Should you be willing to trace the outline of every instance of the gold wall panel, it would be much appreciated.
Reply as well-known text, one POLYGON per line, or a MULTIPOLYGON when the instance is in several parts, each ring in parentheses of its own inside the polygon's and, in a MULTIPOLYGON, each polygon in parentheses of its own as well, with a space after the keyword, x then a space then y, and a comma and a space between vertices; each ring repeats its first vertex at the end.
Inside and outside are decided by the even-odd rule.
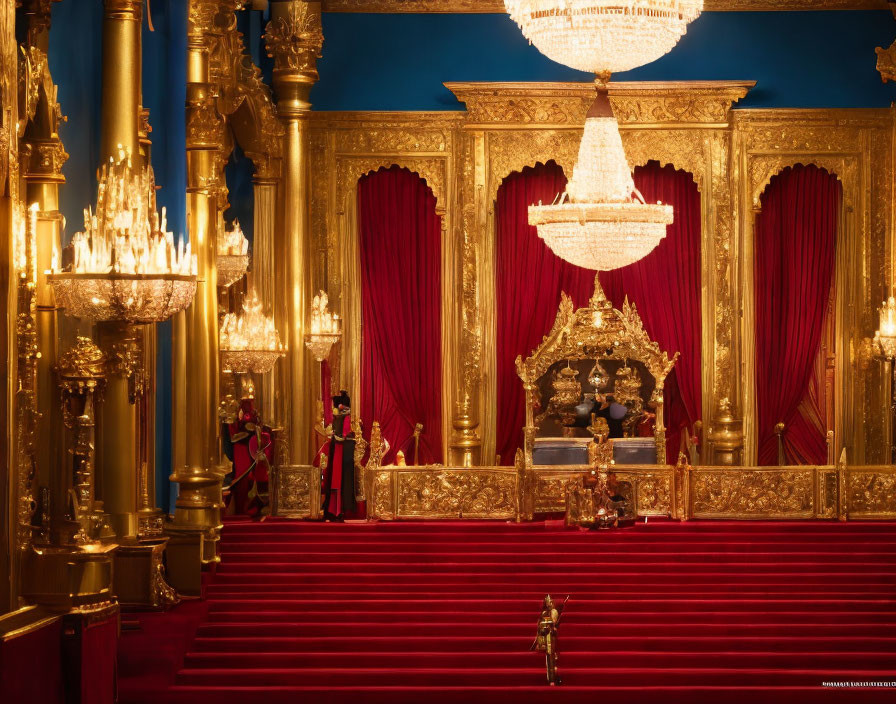
POLYGON ((848 518, 891 519, 896 515, 896 467, 888 466, 884 467, 853 467, 845 469, 845 510, 848 518))
POLYGON ((319 468, 311 466, 299 466, 279 465, 272 469, 270 490, 272 502, 272 515, 282 517, 298 519, 316 519, 321 517, 321 474, 319 468))
POLYGON ((424 467, 379 467, 371 471, 367 479, 368 493, 368 518, 384 520, 403 519, 473 519, 518 520, 520 515, 520 489, 519 474, 515 468, 482 467, 473 469, 424 467))

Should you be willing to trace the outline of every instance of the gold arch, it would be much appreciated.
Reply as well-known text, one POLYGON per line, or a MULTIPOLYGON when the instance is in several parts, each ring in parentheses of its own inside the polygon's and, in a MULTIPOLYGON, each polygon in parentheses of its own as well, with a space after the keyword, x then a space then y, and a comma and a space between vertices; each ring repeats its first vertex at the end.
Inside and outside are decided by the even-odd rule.
POLYGON ((856 446, 849 446, 850 454, 861 452, 864 445, 862 434, 852 427, 856 401, 863 392, 855 387, 863 382, 850 364, 851 351, 861 348, 862 335, 859 312, 850 306, 850 301, 861 295, 860 267, 870 266, 870 253, 866 245, 865 223, 858 213, 866 209, 855 207, 862 197, 858 176, 861 155, 789 153, 753 155, 748 160, 748 198, 751 206, 745 216, 743 266, 744 272, 743 315, 741 330, 745 371, 744 406, 745 464, 757 462, 755 326, 754 286, 755 238, 756 215, 761 211, 761 196, 766 192, 774 178, 788 168, 799 166, 814 166, 836 177, 842 185, 841 225, 837 232, 835 271, 835 304, 836 348, 834 352, 834 415, 835 419, 829 461, 836 462, 847 437, 856 437, 856 446))

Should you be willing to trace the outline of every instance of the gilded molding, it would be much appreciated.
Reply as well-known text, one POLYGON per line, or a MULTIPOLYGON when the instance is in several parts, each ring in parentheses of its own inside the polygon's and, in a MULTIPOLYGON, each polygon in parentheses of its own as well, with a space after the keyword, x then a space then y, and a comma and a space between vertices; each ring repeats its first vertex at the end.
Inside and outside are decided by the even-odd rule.
MULTIPOLYGON (((484 125, 559 127, 583 128, 586 114, 596 95, 593 83, 488 83, 450 82, 444 84, 467 108, 467 126, 484 125)), ((731 106, 744 97, 754 85, 755 81, 693 81, 689 82, 615 82, 610 84, 609 93, 614 112, 621 125, 634 124, 641 126, 668 123, 678 125, 685 123, 708 124, 726 123, 731 106)))
MULTIPOLYGON (((505 6, 503 0, 323 0, 323 10, 329 12, 408 13, 505 13, 505 6)), ((705 0, 704 11, 711 12, 744 11, 801 11, 824 10, 866 10, 887 8, 887 0, 705 0)))
POLYGON ((799 467, 765 469, 721 468, 692 468, 689 475, 692 506, 692 516, 698 518, 815 518, 814 484, 815 468, 799 467))

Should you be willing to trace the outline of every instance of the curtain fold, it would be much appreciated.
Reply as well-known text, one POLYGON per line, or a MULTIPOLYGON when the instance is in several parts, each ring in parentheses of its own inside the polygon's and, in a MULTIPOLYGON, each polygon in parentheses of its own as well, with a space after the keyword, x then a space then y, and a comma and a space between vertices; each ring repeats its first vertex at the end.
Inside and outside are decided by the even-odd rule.
POLYGON ((361 368, 361 416, 367 425, 378 420, 391 448, 384 461, 391 462, 397 450, 404 449, 409 463, 412 459, 410 439, 417 423, 423 423, 419 460, 421 464, 442 462, 441 293, 441 226, 433 193, 419 176, 405 169, 393 166, 362 177, 358 185, 358 222, 361 256, 362 315, 361 368))
POLYGON ((567 263, 554 255, 538 236, 536 228, 528 225, 528 206, 539 202, 551 203, 565 189, 567 180, 560 166, 553 161, 509 175, 504 181, 497 194, 496 217, 495 273, 496 278, 497 372, 497 407, 496 450, 503 465, 512 465, 517 448, 521 445, 522 431, 525 421, 525 394, 514 364, 518 355, 527 356, 539 345, 554 321, 562 292, 569 294, 577 306, 585 305, 593 292, 594 272, 567 263))
POLYGON ((757 216, 755 234, 756 382, 758 458, 760 466, 778 464, 778 448, 774 428, 779 421, 785 424, 784 445, 787 463, 826 463, 827 453, 824 429, 800 412, 800 406, 807 396, 819 391, 809 389, 823 334, 833 279, 836 243, 843 189, 836 176, 814 166, 800 166, 783 170, 773 179, 761 198, 762 212, 757 216))
POLYGON ((665 413, 664 418, 667 430, 667 461, 674 463, 677 459, 681 441, 681 433, 702 418, 701 202, 699 190, 691 174, 654 162, 634 169, 634 182, 648 203, 660 201, 674 207, 674 223, 668 227, 666 236, 651 254, 628 267, 599 274, 606 296, 619 309, 626 297, 636 305, 647 332, 660 347, 671 355, 678 351, 681 355, 664 388, 665 413))

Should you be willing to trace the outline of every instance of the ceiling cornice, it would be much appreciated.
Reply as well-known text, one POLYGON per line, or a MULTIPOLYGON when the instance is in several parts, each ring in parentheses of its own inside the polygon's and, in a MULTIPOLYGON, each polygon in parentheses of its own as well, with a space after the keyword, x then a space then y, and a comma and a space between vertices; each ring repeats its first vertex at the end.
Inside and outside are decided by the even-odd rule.
MULTIPOLYGON (((323 9, 328 12, 387 13, 504 13, 504 0, 324 0, 323 9)), ((705 11, 782 11, 887 9, 888 5, 887 0, 705 0, 705 11)))

